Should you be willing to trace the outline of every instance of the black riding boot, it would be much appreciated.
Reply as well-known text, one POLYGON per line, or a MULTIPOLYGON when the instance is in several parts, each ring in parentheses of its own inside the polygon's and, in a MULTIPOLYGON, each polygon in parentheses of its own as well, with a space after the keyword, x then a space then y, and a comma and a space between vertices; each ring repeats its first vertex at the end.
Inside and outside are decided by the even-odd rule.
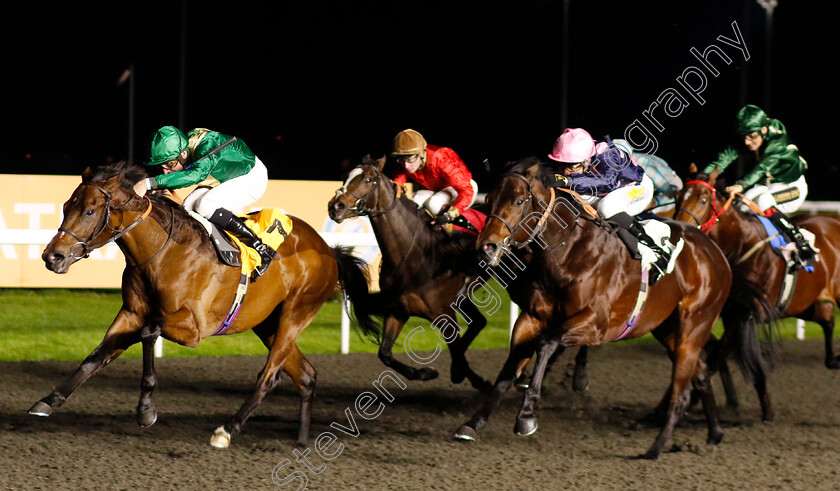
POLYGON ((219 208, 214 212, 209 221, 221 228, 236 235, 244 244, 252 248, 258 252, 261 258, 261 264, 256 271, 258 275, 264 274, 275 254, 275 251, 261 241, 251 229, 247 227, 242 219, 225 209, 219 208))
POLYGON ((802 234, 799 228, 789 220, 787 216, 776 208, 770 208, 765 212, 768 219, 785 235, 787 239, 792 241, 796 244, 798 257, 802 266, 806 266, 813 265, 813 260, 816 254, 802 234))
POLYGON ((609 219, 619 225, 619 236, 631 250, 636 252, 636 258, 641 258, 638 249, 637 243, 640 242, 652 250, 657 255, 657 260, 653 264, 649 274, 649 286, 655 284, 658 279, 666 273, 667 268, 670 258, 670 251, 656 243, 647 233, 639 222, 631 216, 624 212, 620 212, 609 219), (635 239, 632 248, 629 246, 627 235, 635 239))

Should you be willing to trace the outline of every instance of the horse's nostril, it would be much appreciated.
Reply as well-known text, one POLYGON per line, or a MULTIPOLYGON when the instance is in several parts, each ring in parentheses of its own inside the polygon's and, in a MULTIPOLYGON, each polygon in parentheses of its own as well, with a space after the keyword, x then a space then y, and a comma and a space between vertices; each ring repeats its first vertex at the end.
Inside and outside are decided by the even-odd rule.
POLYGON ((494 252, 495 252, 496 248, 497 248, 496 244, 492 243, 487 243, 482 245, 482 250, 486 253, 490 254, 494 252))

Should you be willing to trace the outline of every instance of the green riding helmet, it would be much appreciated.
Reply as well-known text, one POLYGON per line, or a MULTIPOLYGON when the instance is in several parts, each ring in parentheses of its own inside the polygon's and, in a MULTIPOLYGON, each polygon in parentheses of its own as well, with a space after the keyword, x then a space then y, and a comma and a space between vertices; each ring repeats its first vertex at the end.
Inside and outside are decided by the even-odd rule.
POLYGON ((765 112, 760 108, 754 105, 746 105, 737 112, 737 133, 750 133, 761 130, 761 128, 769 125, 770 121, 765 112))
POLYGON ((150 166, 159 165, 176 159, 182 152, 188 148, 188 140, 182 131, 172 126, 165 126, 156 131, 151 138, 150 161, 144 164, 150 166))

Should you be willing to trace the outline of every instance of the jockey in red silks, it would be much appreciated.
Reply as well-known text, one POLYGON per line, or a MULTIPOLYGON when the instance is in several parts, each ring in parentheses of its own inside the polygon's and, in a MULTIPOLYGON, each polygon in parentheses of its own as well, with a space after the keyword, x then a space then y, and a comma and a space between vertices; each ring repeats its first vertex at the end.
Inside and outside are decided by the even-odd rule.
POLYGON ((450 148, 428 144, 420 133, 412 129, 406 129, 396 134, 392 154, 404 170, 393 178, 394 182, 402 187, 409 178, 425 189, 414 191, 412 199, 419 207, 424 208, 432 215, 438 217, 435 223, 449 223, 475 202, 478 189, 470 171, 455 151, 450 148))

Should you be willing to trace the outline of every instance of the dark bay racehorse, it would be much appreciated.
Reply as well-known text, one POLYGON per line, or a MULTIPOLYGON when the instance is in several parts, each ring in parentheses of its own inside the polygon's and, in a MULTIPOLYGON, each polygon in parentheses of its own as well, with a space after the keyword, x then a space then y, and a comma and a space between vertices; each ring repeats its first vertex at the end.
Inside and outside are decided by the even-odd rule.
POLYGON ((493 209, 478 240, 478 248, 490 264, 500 264, 513 248, 530 246, 534 253, 518 279, 507 287, 511 297, 522 309, 513 331, 509 356, 497 378, 492 394, 480 410, 454 434, 457 439, 473 440, 515 378, 517 368, 536 355, 533 377, 515 424, 515 432, 522 435, 532 434, 537 429, 535 409, 546 367, 552 354, 566 347, 599 344, 622 338, 634 338, 650 332, 664 345, 673 363, 671 383, 667 395, 668 411, 661 431, 644 457, 655 458, 659 456, 689 402, 691 386, 698 391, 705 410, 708 427, 708 445, 717 444, 723 435, 701 353, 730 290, 731 273, 725 258, 717 246, 700 231, 676 222, 670 222, 673 243, 681 236, 686 241, 673 273, 662 277, 648 292, 647 303, 632 328, 630 318, 639 297, 642 273, 639 262, 632 259, 611 227, 601 219, 588 217, 578 202, 562 193, 557 197, 545 184, 550 176, 541 165, 520 166, 503 176, 488 198, 493 209))
MULTIPOLYGON (((767 240, 766 230, 755 216, 741 212, 724 190, 715 188, 718 174, 715 170, 710 175, 698 174, 696 167, 692 165, 689 177, 678 199, 675 219, 705 228, 708 234, 729 259, 736 281, 742 278, 761 287, 766 303, 777 309, 786 267, 785 261, 774 252, 767 240)), ((798 215, 790 219, 798 226, 815 234, 820 257, 812 274, 800 269, 796 274, 796 282, 788 304, 772 314, 783 317, 796 317, 817 322, 823 329, 825 337, 825 365, 832 369, 840 368, 840 358, 835 357, 832 347, 834 324, 834 307, 840 299, 840 221, 830 217, 798 215)), ((759 378, 755 384, 762 404, 763 420, 773 420, 773 413, 763 380, 759 378)), ((725 326, 728 319, 723 318, 725 326)))
MULTIPOLYGON (((205 229, 172 201, 161 196, 138 197, 131 186, 148 175, 142 167, 120 163, 84 173, 82 182, 64 205, 64 221, 42 255, 48 269, 60 274, 98 247, 115 240, 128 261, 122 277, 122 307, 98 347, 82 363, 76 372, 30 409, 30 414, 48 416, 80 385, 132 345, 141 341, 143 348, 143 374, 137 416, 140 426, 152 426, 158 417, 150 397, 157 385, 153 362, 153 346, 158 336, 192 348, 219 329, 234 298, 241 271, 220 263, 205 229)), ((354 303, 362 330, 376 336, 376 326, 366 314, 365 301, 368 297, 367 271, 361 261, 340 248, 330 248, 311 226, 292 216, 293 228, 279 248, 265 275, 250 286, 240 312, 225 334, 254 330, 270 352, 250 397, 227 423, 217 429, 210 441, 213 446, 226 447, 266 395, 279 383, 281 372, 286 372, 300 392, 300 422, 297 446, 307 446, 316 372, 300 351, 295 342, 340 282, 354 303)))
POLYGON ((466 349, 486 324, 486 320, 465 291, 472 271, 477 269, 477 256, 474 249, 474 236, 470 237, 465 248, 446 237, 443 231, 429 226, 430 217, 406 196, 398 197, 396 185, 382 172, 386 157, 373 161, 366 157, 362 164, 351 171, 344 185, 328 203, 329 217, 338 222, 352 217, 368 216, 382 254, 382 263, 379 281, 381 292, 374 302, 376 313, 384 317, 383 334, 378 356, 386 366, 393 368, 410 380, 431 380, 439 375, 434 369, 427 367, 417 369, 394 359, 392 352, 393 345, 410 316, 418 316, 434 322, 443 318, 456 320, 456 311, 460 312, 469 326, 462 337, 444 332, 451 357, 451 381, 459 384, 466 377, 475 388, 489 389, 489 384, 470 368, 465 357, 466 349))

